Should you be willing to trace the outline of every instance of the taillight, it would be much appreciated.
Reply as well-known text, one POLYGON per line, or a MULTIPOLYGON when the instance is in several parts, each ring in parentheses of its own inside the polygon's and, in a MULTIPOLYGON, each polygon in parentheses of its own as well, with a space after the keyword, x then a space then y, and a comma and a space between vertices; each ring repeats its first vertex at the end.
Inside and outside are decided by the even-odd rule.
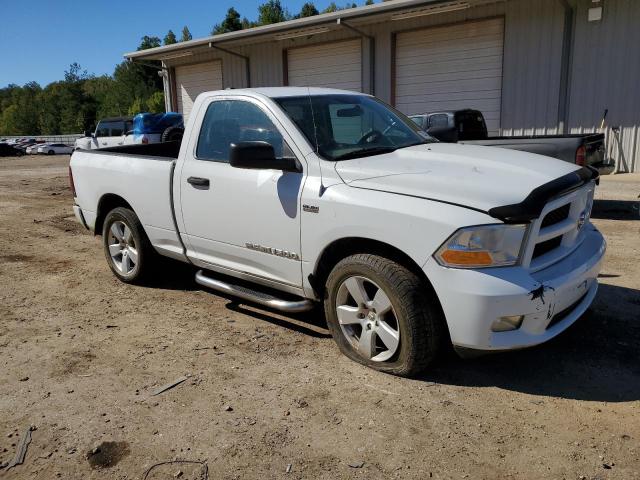
POLYGON ((586 154, 586 147, 583 145, 578 148, 576 152, 575 163, 580 166, 585 166, 586 154))
POLYGON ((78 196, 76 194, 72 170, 70 165, 68 169, 69 178, 70 188, 74 197, 78 196))

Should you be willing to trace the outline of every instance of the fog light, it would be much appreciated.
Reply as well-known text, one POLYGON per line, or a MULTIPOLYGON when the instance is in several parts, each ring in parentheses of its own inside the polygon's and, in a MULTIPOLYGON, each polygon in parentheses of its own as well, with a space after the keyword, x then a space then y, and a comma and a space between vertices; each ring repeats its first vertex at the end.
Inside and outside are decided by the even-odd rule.
POLYGON ((501 332, 515 330, 519 328, 522 324, 525 315, 516 315, 514 316, 504 316, 497 319, 493 322, 491 329, 494 332, 501 332))

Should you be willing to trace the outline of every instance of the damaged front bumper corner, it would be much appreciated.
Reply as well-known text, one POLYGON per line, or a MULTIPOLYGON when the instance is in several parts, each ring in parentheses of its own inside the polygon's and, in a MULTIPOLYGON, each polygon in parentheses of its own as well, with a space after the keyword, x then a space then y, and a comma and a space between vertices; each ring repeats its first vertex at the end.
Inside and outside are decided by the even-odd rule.
POLYGON ((606 248, 606 242, 598 230, 589 223, 584 240, 576 250, 560 261, 535 273, 519 267, 466 270, 441 267, 434 261, 427 262, 424 268, 441 302, 454 346, 460 351, 497 351, 530 347, 550 340, 574 323, 588 308, 595 297, 598 286, 597 278, 606 248), (508 331, 493 331, 492 327, 497 318, 523 315, 521 327, 508 331))

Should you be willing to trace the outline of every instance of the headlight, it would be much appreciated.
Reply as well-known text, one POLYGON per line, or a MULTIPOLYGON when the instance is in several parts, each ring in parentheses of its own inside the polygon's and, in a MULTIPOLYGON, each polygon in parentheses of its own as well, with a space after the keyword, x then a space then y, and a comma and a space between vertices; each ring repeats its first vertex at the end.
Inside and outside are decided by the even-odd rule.
POLYGON ((511 225, 497 224, 462 228, 456 231, 438 250, 433 257, 443 266, 459 268, 476 268, 506 266, 514 265, 518 263, 527 225, 511 225))

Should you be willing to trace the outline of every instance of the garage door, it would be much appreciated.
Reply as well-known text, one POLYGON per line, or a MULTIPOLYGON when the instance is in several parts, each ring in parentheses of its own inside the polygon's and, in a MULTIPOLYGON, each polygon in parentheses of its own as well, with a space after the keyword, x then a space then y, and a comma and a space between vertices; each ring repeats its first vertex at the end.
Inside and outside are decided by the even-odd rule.
POLYGON ((185 122, 193 108, 193 103, 198 95, 203 92, 215 90, 219 90, 223 88, 222 75, 222 61, 215 61, 185 66, 179 66, 175 68, 178 111, 184 114, 185 122))
POLYGON ((361 40, 357 39, 313 46, 290 49, 287 52, 288 86, 312 86, 344 89, 358 91, 362 91, 361 40))
POLYGON ((417 114, 436 111, 466 108, 479 109, 484 115, 490 132, 496 135, 500 126, 503 44, 503 19, 490 20, 402 33, 396 36, 396 80, 395 103, 397 108, 407 114, 417 114))

